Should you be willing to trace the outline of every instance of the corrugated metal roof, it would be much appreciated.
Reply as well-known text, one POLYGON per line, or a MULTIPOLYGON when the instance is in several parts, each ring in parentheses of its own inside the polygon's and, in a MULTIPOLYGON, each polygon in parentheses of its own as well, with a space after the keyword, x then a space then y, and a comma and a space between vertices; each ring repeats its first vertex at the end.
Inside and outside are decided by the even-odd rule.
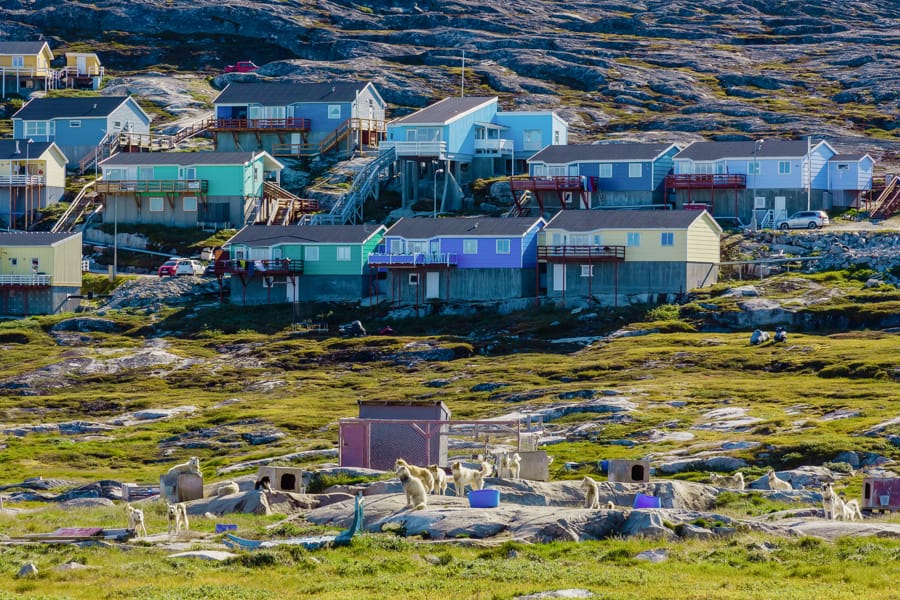
POLYGON ((530 158, 528 162, 542 162, 554 164, 561 164, 582 161, 620 161, 651 160, 658 157, 674 144, 668 143, 607 143, 599 144, 557 145, 546 147, 530 158))
POLYGON ((442 125, 452 121, 461 115, 487 104, 498 101, 496 97, 450 97, 442 100, 428 107, 396 120, 391 124, 414 125, 442 125))
POLYGON ((80 236, 81 232, 62 232, 58 233, 48 232, 0 232, 0 246, 12 247, 45 246, 51 245, 74 236, 80 236))
POLYGON ((685 229, 701 216, 704 211, 692 210, 565 210, 557 213, 547 224, 546 228, 557 228, 569 231, 592 231, 602 229, 627 229, 631 230, 644 229, 685 229))
POLYGON ((24 160, 26 157, 35 158, 43 154, 54 142, 34 141, 29 145, 26 139, 20 139, 16 140, 8 139, 2 139, 0 142, 0 159, 24 160))
POLYGON ((108 167, 117 166, 152 165, 177 165, 181 166, 204 165, 223 165, 244 164, 251 160, 253 152, 226 152, 204 151, 202 152, 119 152, 100 162, 100 165, 108 167))
POLYGON ((128 100, 128 96, 93 96, 89 97, 73 97, 39 98, 32 99, 12 116, 24 120, 46 120, 56 118, 88 118, 107 117, 120 106, 128 100))
POLYGON ((38 54, 47 43, 44 41, 12 41, 8 42, 0 42, 0 54, 9 55, 27 55, 38 54))
POLYGON ((286 106, 294 103, 309 102, 351 102, 355 100, 357 93, 362 91, 369 82, 313 83, 282 83, 260 82, 244 83, 232 82, 224 89, 214 101, 214 104, 259 104, 265 106, 286 106))
POLYGON ((313 243, 334 244, 355 244, 363 242, 384 229, 383 225, 362 224, 364 225, 324 225, 302 226, 277 226, 255 225, 244 227, 228 241, 225 245, 243 244, 256 247, 268 247, 286 244, 309 244, 313 243))
POLYGON ((738 158, 743 159, 756 157, 761 158, 793 158, 802 157, 807 154, 808 146, 806 141, 778 140, 764 139, 756 149, 757 141, 701 142, 694 142, 676 155, 675 159, 690 159, 696 161, 707 161, 738 158))
POLYGON ((420 217, 418 218, 402 218, 387 230, 386 236, 396 236, 408 239, 428 239, 438 237, 464 236, 471 237, 522 236, 542 219, 535 217, 501 218, 493 217, 468 217, 432 218, 420 217))

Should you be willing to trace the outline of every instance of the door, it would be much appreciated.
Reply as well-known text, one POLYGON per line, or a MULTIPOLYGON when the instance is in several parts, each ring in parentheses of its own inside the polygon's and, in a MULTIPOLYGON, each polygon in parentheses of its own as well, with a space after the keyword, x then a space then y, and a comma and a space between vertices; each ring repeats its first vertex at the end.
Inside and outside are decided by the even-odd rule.
POLYGON ((553 291, 565 291, 565 264, 553 264, 553 291))
POLYGON ((77 65, 76 66, 78 75, 86 75, 87 71, 86 56, 77 56, 76 61, 77 65))
POLYGON ((369 428, 367 423, 351 423, 341 423, 339 431, 340 439, 340 454, 339 459, 341 467, 356 467, 369 468, 369 428))
POLYGON ((426 286, 425 299, 435 299, 440 297, 440 272, 434 271, 429 271, 426 275, 426 286))
POLYGON ((786 196, 774 196, 774 216, 776 224, 780 220, 787 219, 786 204, 786 196))

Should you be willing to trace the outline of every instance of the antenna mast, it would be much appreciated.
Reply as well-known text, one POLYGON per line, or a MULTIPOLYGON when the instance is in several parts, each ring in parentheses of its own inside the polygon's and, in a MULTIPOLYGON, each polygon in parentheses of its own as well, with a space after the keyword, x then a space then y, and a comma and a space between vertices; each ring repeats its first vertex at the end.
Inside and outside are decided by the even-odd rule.
POLYGON ((461 97, 464 97, 465 91, 464 80, 465 58, 465 52, 466 51, 462 50, 462 57, 461 80, 461 97))

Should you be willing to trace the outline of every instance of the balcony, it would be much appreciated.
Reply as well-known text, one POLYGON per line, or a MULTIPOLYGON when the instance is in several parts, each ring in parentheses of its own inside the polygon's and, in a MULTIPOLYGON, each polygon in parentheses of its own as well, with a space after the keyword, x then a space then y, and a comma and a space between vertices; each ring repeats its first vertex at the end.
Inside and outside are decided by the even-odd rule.
POLYGON ((111 180, 99 179, 95 185, 95 190, 99 193, 130 193, 141 194, 164 193, 206 193, 208 189, 208 180, 111 180))
POLYGON ((746 175, 742 174, 671 174, 666 176, 665 185, 667 189, 746 189, 746 175))
MULTIPOLYGON (((511 186, 513 191, 521 191, 526 190, 534 192, 537 191, 582 191, 587 179, 577 176, 555 176, 553 177, 539 177, 517 178, 511 179, 511 186)), ((595 183, 597 178, 591 178, 595 183)), ((598 186, 594 183, 595 188, 598 186)))
POLYGON ((450 267, 457 266, 458 259, 456 253, 439 253, 435 254, 417 253, 404 253, 392 254, 374 253, 369 256, 368 264, 373 267, 402 268, 411 268, 433 266, 437 266, 450 267))
POLYGON ((311 126, 311 120, 306 118, 260 118, 256 119, 238 118, 216 118, 211 129, 223 131, 273 130, 296 131, 309 131, 311 126))
POLYGON ((513 151, 513 141, 502 139, 476 139, 474 143, 474 147, 476 155, 503 156, 511 155, 513 151))
POLYGON ((255 274, 268 275, 298 275, 303 273, 303 260, 293 259, 249 260, 241 259, 227 259, 214 262, 214 271, 215 275, 230 274, 251 276, 255 274))
POLYGON ((0 287, 47 287, 52 285, 52 276, 44 274, 8 274, 6 275, 0 275, 0 287))
POLYGON ((593 262, 608 261, 612 262, 625 260, 625 246, 599 245, 539 245, 538 250, 538 260, 544 262, 593 262))
POLYGON ((446 158, 447 149, 447 145, 445 141, 422 142, 410 142, 384 141, 380 143, 380 150, 395 149, 397 157, 435 157, 442 160, 446 158))
POLYGON ((0 187, 23 187, 42 186, 46 184, 46 179, 44 175, 27 175, 23 174, 19 175, 4 175, 0 174, 0 187))

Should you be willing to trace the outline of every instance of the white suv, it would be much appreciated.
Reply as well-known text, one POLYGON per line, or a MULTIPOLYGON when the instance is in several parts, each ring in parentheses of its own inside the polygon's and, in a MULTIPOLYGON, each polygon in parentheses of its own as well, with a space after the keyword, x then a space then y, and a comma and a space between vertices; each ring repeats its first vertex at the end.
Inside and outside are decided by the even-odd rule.
POLYGON ((829 225, 829 219, 826 212, 821 210, 814 211, 800 211, 795 213, 786 219, 777 222, 776 227, 783 230, 797 228, 802 228, 815 229, 829 225))

